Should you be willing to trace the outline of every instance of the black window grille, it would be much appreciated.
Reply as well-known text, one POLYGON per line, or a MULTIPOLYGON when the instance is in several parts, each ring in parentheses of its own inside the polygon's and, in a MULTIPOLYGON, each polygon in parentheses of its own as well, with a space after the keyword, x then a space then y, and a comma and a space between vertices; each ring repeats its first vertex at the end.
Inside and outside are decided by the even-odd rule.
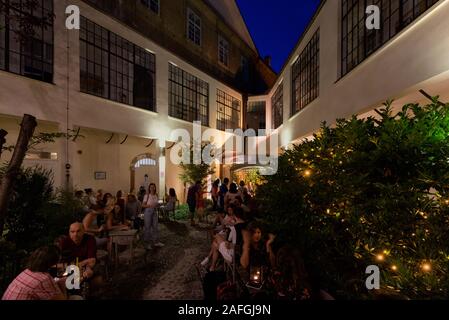
POLYGON ((317 30, 292 67, 292 110, 291 115, 294 115, 304 108, 319 96, 319 41, 320 37, 319 30, 317 30))
POLYGON ((191 122, 196 121, 201 121, 202 125, 207 126, 209 125, 209 84, 176 66, 169 64, 169 115, 176 118, 191 122))
POLYGON ((114 101, 134 106, 151 111, 156 111, 155 92, 155 55, 91 21, 82 16, 80 34, 80 88, 82 92, 90 94, 114 101))

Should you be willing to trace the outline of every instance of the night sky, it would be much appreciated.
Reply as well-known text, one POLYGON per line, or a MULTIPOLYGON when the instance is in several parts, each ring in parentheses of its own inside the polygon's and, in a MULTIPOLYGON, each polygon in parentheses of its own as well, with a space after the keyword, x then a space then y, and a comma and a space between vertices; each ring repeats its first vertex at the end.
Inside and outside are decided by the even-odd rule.
POLYGON ((279 0, 275 1, 265 0, 236 0, 254 41, 262 58, 268 55, 272 56, 272 68, 278 73, 307 26, 319 4, 321 0, 279 0))

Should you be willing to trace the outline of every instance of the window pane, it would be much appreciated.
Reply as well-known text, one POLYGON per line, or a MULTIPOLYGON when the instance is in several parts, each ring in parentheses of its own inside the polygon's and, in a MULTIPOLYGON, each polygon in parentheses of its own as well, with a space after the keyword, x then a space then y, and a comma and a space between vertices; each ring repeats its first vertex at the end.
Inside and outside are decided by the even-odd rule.
POLYGON ((177 118, 191 122, 194 121, 201 121, 203 125, 208 126, 209 110, 208 104, 209 98, 209 84, 179 68, 169 64, 169 97, 170 102, 169 109, 169 115, 177 118))
POLYGON ((342 19, 341 23, 342 37, 342 49, 341 68, 343 76, 349 72, 404 28, 411 23, 420 15, 436 3, 439 0, 358 0, 346 1, 342 1, 342 19), (382 25, 381 30, 368 30, 363 26, 366 19, 366 13, 363 12, 366 6, 371 4, 379 6, 381 10, 382 25))
POLYGON ((297 60, 292 67, 292 86, 293 90, 292 95, 292 110, 291 114, 294 115, 309 104, 318 97, 319 93, 319 31, 318 29, 302 52, 297 60))
POLYGON ((238 99, 218 89, 217 90, 217 130, 224 130, 230 129, 234 130, 240 128, 241 128, 240 123, 241 106, 242 102, 238 99))
POLYGON ((80 57, 86 61, 81 63, 81 74, 85 73, 85 76, 81 76, 81 91, 87 93, 149 110, 155 110, 155 84, 154 55, 100 26, 90 21, 83 17, 86 22, 81 24, 80 38, 80 57), (96 36, 85 38, 81 37, 81 34, 89 34, 90 30, 94 32, 96 36))

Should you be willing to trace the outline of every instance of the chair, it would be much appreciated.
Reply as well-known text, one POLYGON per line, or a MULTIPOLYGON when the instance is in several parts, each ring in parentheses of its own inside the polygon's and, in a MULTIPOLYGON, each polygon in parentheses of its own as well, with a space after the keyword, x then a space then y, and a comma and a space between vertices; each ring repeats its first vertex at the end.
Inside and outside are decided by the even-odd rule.
POLYGON ((101 264, 104 268, 105 275, 106 279, 109 279, 109 254, 107 251, 103 250, 97 250, 97 260, 99 263, 100 266, 101 264))

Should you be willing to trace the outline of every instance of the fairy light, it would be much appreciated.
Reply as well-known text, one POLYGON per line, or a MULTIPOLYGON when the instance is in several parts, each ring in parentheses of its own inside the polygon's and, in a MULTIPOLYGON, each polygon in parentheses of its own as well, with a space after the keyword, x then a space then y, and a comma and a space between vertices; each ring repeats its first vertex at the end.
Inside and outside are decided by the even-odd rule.
POLYGON ((432 269, 432 267, 430 263, 424 263, 422 266, 422 270, 425 272, 430 272, 432 269))
POLYGON ((311 170, 305 170, 304 172, 304 176, 309 177, 310 177, 312 173, 311 170))
POLYGON ((391 267, 392 271, 395 271, 396 272, 398 268, 396 267, 398 266, 394 265, 391 267))
POLYGON ((382 254, 378 254, 376 257, 376 259, 380 262, 384 261, 385 260, 385 256, 382 254))

